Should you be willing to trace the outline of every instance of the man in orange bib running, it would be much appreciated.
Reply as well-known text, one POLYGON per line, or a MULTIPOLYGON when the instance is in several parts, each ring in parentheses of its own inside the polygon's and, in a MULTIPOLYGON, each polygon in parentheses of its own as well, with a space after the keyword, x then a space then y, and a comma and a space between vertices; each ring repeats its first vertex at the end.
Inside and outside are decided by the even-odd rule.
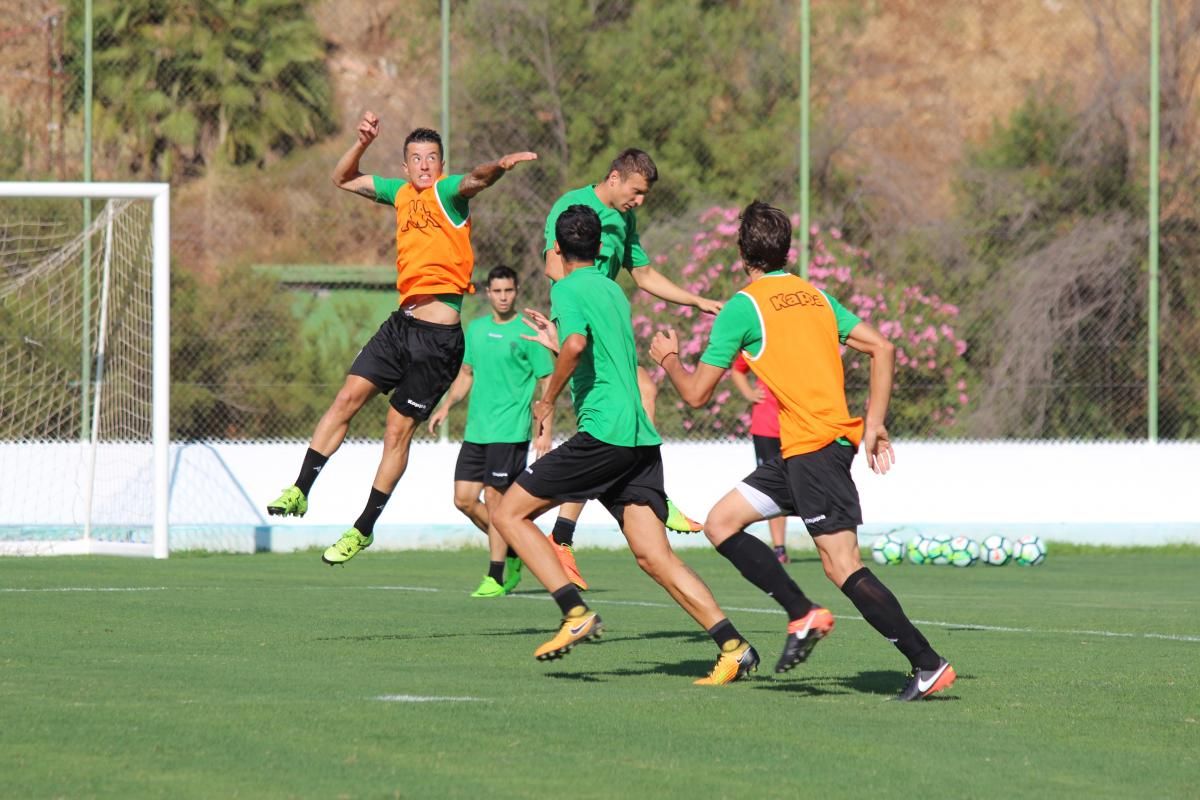
POLYGON ((726 303, 715 320, 708 345, 695 371, 690 372, 681 364, 675 331, 656 334, 649 353, 664 369, 684 401, 695 408, 704 405, 739 351, 762 383, 777 397, 780 410, 781 455, 763 463, 715 505, 703 526, 709 541, 751 582, 777 601, 789 615, 788 637, 775 671, 784 672, 805 660, 817 642, 834 629, 833 614, 804 596, 766 544, 744 531, 752 523, 784 515, 801 516, 818 549, 826 575, 849 598, 865 619, 909 659, 913 673, 896 699, 916 701, 951 686, 956 677, 954 669, 933 648, 905 614, 894 594, 860 561, 857 532, 863 518, 850 466, 861 441, 871 470, 883 475, 896 459, 884 423, 890 398, 895 359, 894 346, 876 330, 804 279, 784 271, 791 242, 791 225, 783 211, 755 201, 743 211, 737 244, 751 283, 726 303), (850 415, 846 400, 840 347, 842 343, 871 357, 867 420, 850 415))
POLYGON ((360 172, 359 159, 378 135, 379 119, 368 110, 358 125, 357 140, 337 162, 332 177, 335 186, 395 209, 399 306, 360 351, 335 399, 317 425, 296 482, 267 507, 270 514, 304 516, 312 483, 347 435, 350 422, 367 401, 379 393, 391 393, 383 451, 366 506, 354 525, 322 554, 324 563, 344 563, 372 544, 374 525, 406 468, 411 440, 420 422, 427 419, 459 371, 465 347, 460 318, 463 294, 472 292, 473 253, 470 240, 471 223, 469 201, 519 163, 536 159, 533 152, 517 152, 478 166, 466 174, 444 176, 443 149, 439 133, 426 128, 415 129, 404 139, 404 178, 385 178, 360 172))

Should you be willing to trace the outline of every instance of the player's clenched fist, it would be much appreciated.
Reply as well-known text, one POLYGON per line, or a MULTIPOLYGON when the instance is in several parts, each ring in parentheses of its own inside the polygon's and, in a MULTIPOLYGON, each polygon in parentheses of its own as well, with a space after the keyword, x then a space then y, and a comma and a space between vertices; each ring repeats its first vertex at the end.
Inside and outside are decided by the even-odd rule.
POLYGON ((677 336, 673 329, 668 329, 665 331, 660 331, 656 333, 652 340, 650 348, 650 356, 657 364, 661 365, 664 359, 673 354, 677 356, 679 351, 677 336))
POLYGON ((371 144, 378 135, 379 123, 378 117, 370 111, 366 111, 357 128, 358 142, 365 146, 371 144))

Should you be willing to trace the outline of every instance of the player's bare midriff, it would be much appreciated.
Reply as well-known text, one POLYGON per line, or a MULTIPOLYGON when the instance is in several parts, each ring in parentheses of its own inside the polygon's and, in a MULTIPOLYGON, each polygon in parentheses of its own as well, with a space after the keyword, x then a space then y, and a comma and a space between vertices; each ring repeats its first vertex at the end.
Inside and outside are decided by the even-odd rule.
POLYGON ((433 295, 421 295, 408 298, 401 307, 414 318, 428 322, 440 324, 455 324, 460 321, 460 313, 445 303, 438 300, 433 295))

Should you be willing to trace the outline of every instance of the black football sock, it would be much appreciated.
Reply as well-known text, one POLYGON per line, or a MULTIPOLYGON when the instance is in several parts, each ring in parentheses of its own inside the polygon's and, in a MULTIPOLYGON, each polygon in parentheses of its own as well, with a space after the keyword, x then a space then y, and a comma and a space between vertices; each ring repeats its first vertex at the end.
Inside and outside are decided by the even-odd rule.
POLYGON ((508 547, 506 553, 506 559, 519 557, 517 553, 512 547, 508 547))
POLYGON ((353 526, 364 536, 371 536, 376 522, 389 499, 390 495, 373 487, 366 505, 363 511, 353 526))
POLYGON ((731 562, 746 579, 770 596, 786 610, 790 620, 800 619, 810 611, 813 605, 791 578, 778 560, 771 548, 760 540, 741 530, 717 546, 717 551, 731 562))
POLYGON ((706 630, 723 652, 731 650, 740 645, 743 640, 740 634, 728 619, 723 619, 712 627, 706 630), (729 644, 728 648, 725 646, 729 644))
POLYGON ((488 577, 492 578, 498 583, 503 583, 504 577, 504 561, 490 561, 489 564, 488 577))
POLYGON ((570 616, 572 611, 580 609, 579 613, 587 611, 588 607, 582 599, 578 589, 572 583, 568 583, 551 594, 559 606, 564 617, 570 616))
POLYGON ((576 527, 576 521, 560 517, 556 521, 551 535, 554 542, 559 545, 573 546, 573 537, 576 527))
POLYGON ((294 483, 307 498, 312 486, 322 469, 329 459, 329 457, 318 452, 310 447, 306 452, 299 475, 294 483))
POLYGON ((940 657, 920 632, 907 617, 895 596, 867 567, 863 567, 848 578, 840 588, 870 624, 908 658, 914 669, 935 669, 940 661, 940 657))

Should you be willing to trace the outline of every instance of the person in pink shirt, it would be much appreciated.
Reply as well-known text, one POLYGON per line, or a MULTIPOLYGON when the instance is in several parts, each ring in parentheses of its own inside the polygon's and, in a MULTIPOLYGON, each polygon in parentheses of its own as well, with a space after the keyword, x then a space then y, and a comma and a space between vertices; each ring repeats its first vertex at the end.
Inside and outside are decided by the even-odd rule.
MULTIPOLYGON (((750 369, 740 352, 732 364, 731 379, 741 395, 752 404, 750 431, 754 447, 757 466, 781 454, 779 407, 776 397, 766 385, 757 381, 753 386, 748 376, 750 369)), ((768 520, 770 534, 775 553, 780 563, 786 564, 790 562, 786 547, 786 517, 778 516, 768 520)))

